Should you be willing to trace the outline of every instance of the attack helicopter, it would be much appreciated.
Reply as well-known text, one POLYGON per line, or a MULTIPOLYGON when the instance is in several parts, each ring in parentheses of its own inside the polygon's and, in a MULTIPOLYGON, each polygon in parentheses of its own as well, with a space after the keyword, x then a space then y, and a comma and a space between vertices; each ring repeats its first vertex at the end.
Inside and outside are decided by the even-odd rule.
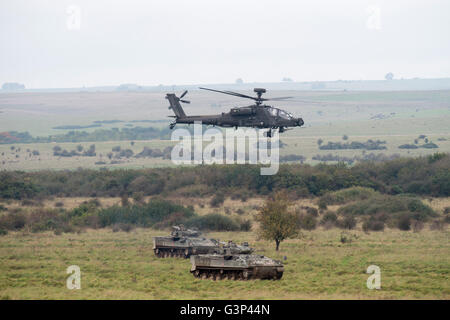
POLYGON ((225 112, 215 115, 201 115, 187 116, 184 111, 180 103, 190 103, 190 101, 183 99, 189 91, 185 90, 178 98, 174 93, 167 93, 166 96, 170 104, 169 108, 175 113, 174 120, 170 125, 170 129, 174 128, 176 124, 192 124, 195 122, 201 122, 205 125, 210 125, 224 127, 253 127, 262 129, 266 128, 269 129, 266 134, 267 137, 272 137, 273 132, 278 129, 280 134, 292 127, 301 127, 304 123, 303 118, 296 118, 290 113, 275 107, 264 104, 265 101, 279 101, 292 98, 292 97, 263 98, 262 96, 267 90, 263 88, 253 88, 257 96, 252 96, 230 91, 223 91, 207 88, 199 87, 201 89, 254 100, 254 104, 247 106, 231 108, 230 112, 225 112))

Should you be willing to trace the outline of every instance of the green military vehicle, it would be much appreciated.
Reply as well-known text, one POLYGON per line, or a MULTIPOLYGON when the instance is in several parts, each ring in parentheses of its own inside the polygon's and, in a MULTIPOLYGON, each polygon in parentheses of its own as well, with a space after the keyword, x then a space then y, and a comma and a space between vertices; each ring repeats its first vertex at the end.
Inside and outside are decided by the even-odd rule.
POLYGON ((244 243, 240 245, 236 244, 231 241, 227 243, 214 239, 209 239, 202 237, 200 231, 185 228, 185 227, 181 225, 179 226, 174 226, 170 236, 156 237, 153 238, 153 249, 156 256, 162 258, 173 257, 188 258, 194 254, 208 254, 226 252, 230 254, 248 254, 254 250, 249 247, 248 243, 244 243))
POLYGON ((277 280, 281 279, 284 271, 284 267, 281 261, 274 260, 261 255, 247 254, 201 254, 191 256, 190 260, 192 265, 191 272, 196 278, 218 280, 224 279, 237 280, 262 279, 270 279, 277 280))

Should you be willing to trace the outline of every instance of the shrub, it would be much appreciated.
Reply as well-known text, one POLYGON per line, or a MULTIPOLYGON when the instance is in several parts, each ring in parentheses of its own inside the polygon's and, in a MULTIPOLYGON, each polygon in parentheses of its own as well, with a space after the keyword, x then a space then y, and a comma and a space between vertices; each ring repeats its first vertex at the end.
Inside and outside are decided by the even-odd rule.
POLYGON ((355 235, 353 235, 345 231, 342 231, 340 235, 340 242, 344 244, 353 242, 353 239, 357 239, 358 237, 355 235))
POLYGON ((128 195, 127 194, 123 194, 121 197, 121 203, 122 207, 125 207, 129 205, 130 204, 128 195))
POLYGON ((324 199, 320 198, 318 204, 319 209, 322 210, 326 210, 327 208, 327 203, 324 199))
POLYGON ((245 219, 247 220, 242 221, 240 224, 240 229, 241 231, 245 231, 246 232, 251 231, 252 225, 252 224, 251 220, 245 219))
POLYGON ((98 214, 100 226, 104 227, 118 223, 127 223, 143 227, 150 227, 158 223, 160 223, 168 219, 173 215, 180 218, 177 220, 185 220, 194 216, 195 214, 192 209, 187 208, 162 199, 153 199, 145 204, 134 204, 126 207, 114 206, 99 210, 98 214))
POLYGON ((307 214, 311 215, 315 217, 319 216, 318 215, 318 210, 316 208, 312 207, 307 207, 306 210, 307 214))
POLYGON ((119 224, 114 224, 112 227, 112 231, 115 232, 121 231, 128 232, 132 231, 135 227, 133 225, 125 223, 117 223, 119 224))
POLYGON ((337 191, 328 193, 323 196, 319 199, 319 205, 321 202, 329 205, 344 204, 353 201, 365 200, 370 198, 377 194, 373 189, 364 187, 353 187, 344 189, 337 191))
POLYGON ((42 206, 42 203, 34 201, 30 199, 25 199, 21 201, 21 206, 42 206))
POLYGON ((450 215, 446 215, 443 220, 445 223, 450 223, 450 215))
POLYGON ((330 224, 334 226, 335 224, 336 226, 337 219, 337 215, 333 212, 326 212, 323 216, 320 223, 321 225, 330 224))
POLYGON ((383 231, 385 226, 384 222, 379 220, 372 219, 368 219, 370 220, 365 221, 362 226, 363 231, 367 232, 370 231, 383 231))
POLYGON ((412 226, 413 232, 418 233, 416 232, 420 232, 423 229, 424 225, 425 224, 421 221, 415 220, 413 220, 411 224, 412 226))
POLYGON ((200 230, 223 231, 235 231, 240 230, 240 225, 232 219, 226 216, 219 214, 206 214, 208 215, 194 217, 185 222, 186 226, 191 227, 195 227, 200 230))
POLYGON ((16 212, 12 211, 14 212, 9 212, 1 216, 0 217, 0 228, 8 230, 18 230, 23 228, 26 224, 26 215, 22 212, 16 212))
POLYGON ((397 226, 400 230, 407 231, 411 229, 411 218, 409 214, 407 213, 403 213, 399 218, 397 224, 397 226))
POLYGON ((350 230, 355 228, 357 222, 355 218, 352 216, 345 216, 342 221, 338 221, 338 226, 344 229, 348 229, 350 230))
POLYGON ((313 230, 316 228, 317 224, 317 220, 315 216, 311 214, 307 213, 308 214, 303 214, 299 216, 299 226, 301 229, 308 230, 313 230))
POLYGON ((406 213, 410 213, 410 218, 413 219, 425 222, 431 217, 433 217, 437 215, 432 208, 425 204, 419 199, 413 197, 398 195, 399 196, 380 195, 376 195, 371 198, 343 206, 338 209, 338 213, 345 216, 348 215, 366 215, 373 216, 381 214, 386 215, 386 219, 394 219, 400 217, 401 214, 406 213))
POLYGON ((443 220, 435 219, 435 221, 434 219, 430 225, 430 230, 437 230, 441 231, 445 229, 444 228, 445 224, 443 220))
POLYGON ((68 225, 68 220, 66 216, 59 211, 51 209, 38 209, 28 214, 27 225, 30 228, 31 232, 40 232, 50 230, 55 230, 62 229, 64 225, 68 225))
POLYGON ((225 200, 225 195, 224 197, 223 193, 216 193, 213 197, 210 202, 210 205, 213 207, 218 207, 223 204, 225 200))
POLYGON ((132 197, 135 202, 138 203, 142 203, 144 199, 144 194, 141 190, 140 192, 137 192, 133 193, 132 197))

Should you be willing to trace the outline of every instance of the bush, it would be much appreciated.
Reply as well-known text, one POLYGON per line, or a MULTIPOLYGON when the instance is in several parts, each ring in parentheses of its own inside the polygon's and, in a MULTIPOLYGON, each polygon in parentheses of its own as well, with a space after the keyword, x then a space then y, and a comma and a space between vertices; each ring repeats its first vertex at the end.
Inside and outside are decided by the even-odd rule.
POLYGON ((322 225, 328 224, 329 225, 335 226, 337 221, 337 215, 333 212, 326 212, 323 216, 320 223, 322 225))
POLYGON ((397 224, 398 229, 405 231, 407 231, 411 229, 411 218, 409 214, 407 213, 403 213, 399 218, 397 224))
POLYGON ((216 193, 213 197, 210 202, 210 205, 213 207, 218 207, 223 204, 225 200, 225 195, 224 197, 223 193, 216 193))
POLYGON ((324 203, 328 205, 344 204, 349 202, 356 201, 365 200, 370 198, 377 194, 373 189, 364 187, 353 187, 345 189, 334 192, 331 192, 326 194, 319 199, 319 204, 324 203))
POLYGON ((431 217, 437 216, 437 215, 432 208, 425 204, 419 199, 413 197, 398 195, 399 196, 381 195, 376 195, 371 198, 343 206, 338 209, 338 213, 343 216, 354 215, 352 216, 361 215, 375 216, 380 214, 385 216, 385 221, 389 219, 398 219, 403 213, 409 213, 409 218, 425 222, 431 217))
POLYGON ((0 228, 8 230, 17 230, 21 229, 26 225, 27 219, 26 215, 22 212, 16 212, 12 211, 0 216, 0 228))
POLYGON ((352 216, 346 216, 342 221, 338 221, 338 226, 341 228, 346 229, 350 229, 348 230, 354 229, 357 223, 356 219, 352 216))
POLYGON ((133 200, 137 203, 142 203, 144 199, 144 193, 142 192, 134 192, 132 196, 133 200))
POLYGON ((126 207, 114 206, 99 210, 98 214, 100 226, 103 227, 113 225, 117 223, 127 223, 143 227, 150 227, 156 224, 172 218, 177 217, 176 221, 181 223, 185 220, 194 216, 195 214, 192 209, 187 208, 162 199, 152 199, 146 204, 134 204, 126 207))
POLYGON ((436 230, 443 231, 444 229, 445 224, 443 220, 435 219, 435 221, 434 219, 430 225, 430 230, 436 230))
POLYGON ((55 231, 56 230, 61 230, 65 226, 69 224, 67 217, 61 212, 57 210, 49 209, 37 209, 28 215, 27 223, 27 227, 29 227, 32 232, 39 232, 51 230, 55 231))
POLYGON ((318 217, 318 210, 316 208, 312 207, 307 207, 306 210, 307 214, 312 215, 314 217, 318 217))
POLYGON ((326 210, 327 208, 327 201, 323 200, 325 199, 320 198, 318 204, 319 209, 322 210, 326 210))
POLYGON ((119 224, 114 224, 112 228, 112 231, 115 232, 121 231, 128 232, 132 231, 135 227, 133 225, 125 223, 117 223, 119 224))
POLYGON ((301 229, 308 230, 313 230, 316 228, 317 224, 317 220, 315 216, 311 214, 307 213, 308 214, 303 214, 299 216, 299 226, 301 229))
POLYGON ((370 220, 365 221, 362 226, 363 231, 367 232, 370 231, 383 231, 385 226, 384 222, 379 220, 372 219, 368 219, 370 220))
POLYGON ((124 207, 128 206, 130 204, 128 195, 127 194, 123 194, 121 197, 121 206, 124 207))
POLYGON ((419 232, 423 229, 424 225, 425 224, 421 221, 413 220, 411 224, 412 226, 413 232, 415 232, 415 233, 419 232))
POLYGON ((449 222, 450 224, 450 215, 446 215, 443 220, 444 222, 448 224, 449 222))
POLYGON ((247 220, 242 221, 240 224, 240 229, 241 231, 245 231, 246 232, 251 231, 252 225, 251 220, 245 219, 247 220))
POLYGON ((221 231, 236 231, 240 230, 239 224, 232 219, 226 216, 219 214, 206 214, 208 215, 194 217, 186 221, 185 225, 189 227, 195 227, 200 230, 221 231))

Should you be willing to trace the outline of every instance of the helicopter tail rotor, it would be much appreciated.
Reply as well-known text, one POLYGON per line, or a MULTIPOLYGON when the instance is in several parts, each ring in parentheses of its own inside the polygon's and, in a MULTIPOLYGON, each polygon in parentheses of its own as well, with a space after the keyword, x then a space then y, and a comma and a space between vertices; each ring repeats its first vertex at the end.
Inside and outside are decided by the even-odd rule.
POLYGON ((166 99, 168 99, 170 104, 169 109, 171 109, 174 111, 176 118, 182 118, 186 117, 186 115, 182 107, 181 106, 180 102, 185 103, 190 103, 190 101, 184 100, 180 98, 184 97, 187 93, 188 91, 187 90, 179 97, 178 98, 175 94, 171 93, 166 94, 166 99))

